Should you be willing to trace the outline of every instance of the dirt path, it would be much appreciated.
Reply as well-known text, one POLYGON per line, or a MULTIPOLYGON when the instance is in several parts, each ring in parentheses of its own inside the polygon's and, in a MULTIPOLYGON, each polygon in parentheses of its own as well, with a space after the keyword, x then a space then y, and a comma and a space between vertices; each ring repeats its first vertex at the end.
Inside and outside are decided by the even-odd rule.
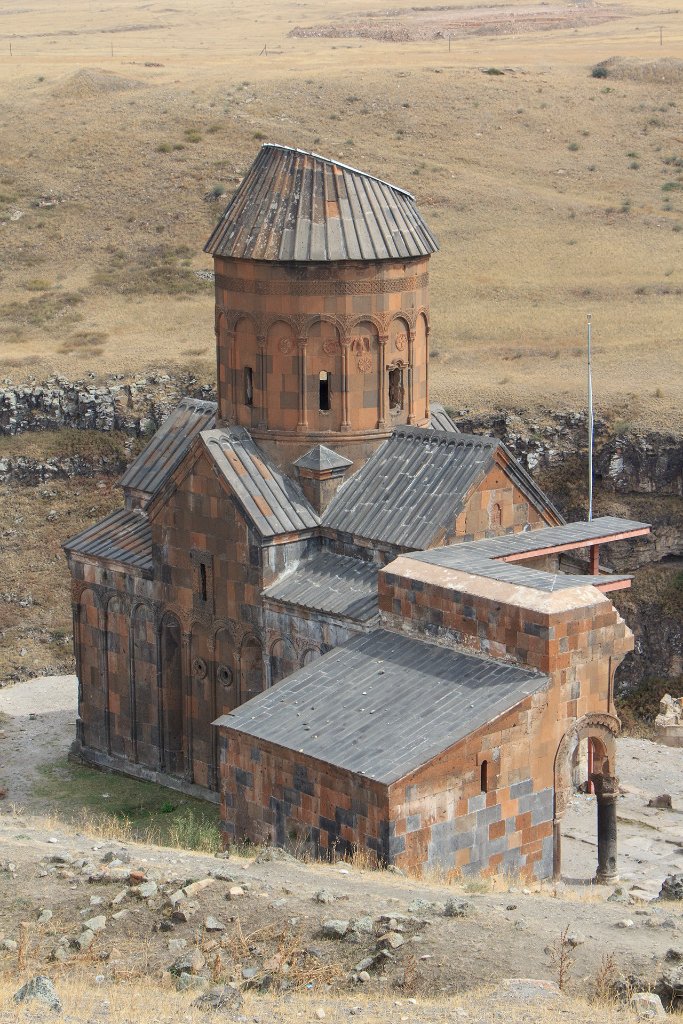
POLYGON ((40 766, 51 763, 67 752, 75 734, 75 721, 77 705, 77 680, 75 675, 45 677, 24 682, 0 690, 0 787, 8 790, 5 799, 9 804, 18 804, 30 807, 32 788, 37 779, 40 766))

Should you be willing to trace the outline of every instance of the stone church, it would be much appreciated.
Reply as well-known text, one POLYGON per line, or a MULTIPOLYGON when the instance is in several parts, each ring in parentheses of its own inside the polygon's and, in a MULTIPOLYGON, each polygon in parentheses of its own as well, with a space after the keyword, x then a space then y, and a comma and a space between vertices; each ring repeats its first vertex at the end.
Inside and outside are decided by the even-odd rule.
POLYGON ((123 507, 66 542, 72 592, 79 700, 75 753, 86 761, 220 802, 223 838, 304 845, 323 857, 361 847, 383 863, 442 866, 456 871, 521 870, 541 878, 560 870, 560 818, 579 770, 598 793, 602 878, 615 875, 614 673, 633 639, 606 594, 630 581, 600 571, 600 545, 648 532, 648 525, 610 518, 568 525, 500 440, 460 433, 446 411, 429 401, 429 259, 438 248, 410 193, 354 168, 299 150, 269 144, 263 146, 204 248, 214 257, 218 403, 182 400, 122 477, 123 507))

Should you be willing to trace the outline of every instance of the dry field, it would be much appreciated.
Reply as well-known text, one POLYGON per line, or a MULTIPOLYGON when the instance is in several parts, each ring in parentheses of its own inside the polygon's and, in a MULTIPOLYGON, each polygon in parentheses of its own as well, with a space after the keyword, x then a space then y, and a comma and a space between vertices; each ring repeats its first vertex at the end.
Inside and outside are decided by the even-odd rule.
POLYGON ((607 4, 454 6, 441 15, 392 2, 390 13, 357 0, 327 3, 182 0, 173 3, 30 0, 0 9, 0 379, 42 378, 56 371, 75 378, 187 365, 209 380, 213 374, 212 287, 194 272, 211 269, 202 246, 228 195, 265 139, 316 150, 367 169, 412 190, 443 247, 433 261, 433 394, 452 406, 469 409, 578 407, 584 400, 583 354, 586 312, 593 313, 597 406, 635 424, 680 428, 683 267, 683 14, 646 0, 607 4), (368 21, 412 32, 408 42, 353 36, 368 21), (602 78, 591 77, 592 66, 614 56, 625 59, 602 78), (330 24, 341 38, 315 34, 330 24), (641 62, 663 61, 643 76, 641 62))

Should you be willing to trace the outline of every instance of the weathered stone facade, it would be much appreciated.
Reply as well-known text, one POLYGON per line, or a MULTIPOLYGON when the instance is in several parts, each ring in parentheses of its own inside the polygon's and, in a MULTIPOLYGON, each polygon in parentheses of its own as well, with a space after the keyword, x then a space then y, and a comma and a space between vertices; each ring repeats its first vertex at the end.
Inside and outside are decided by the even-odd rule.
MULTIPOLYGON (((360 844, 381 860, 409 866, 432 864, 457 870, 520 868, 544 877, 548 873, 560 791, 554 758, 575 723, 599 711, 611 721, 612 671, 629 645, 626 628, 598 588, 608 579, 595 575, 538 603, 533 586, 521 595, 507 584, 405 559, 406 554, 496 538, 520 538, 515 561, 558 572, 553 543, 538 552, 524 538, 562 524, 561 517, 504 445, 491 438, 462 435, 442 409, 430 423, 428 376, 428 258, 437 246, 407 193, 311 154, 265 146, 209 242, 215 260, 218 404, 188 398, 180 402, 122 478, 126 506, 64 544, 73 576, 74 633, 79 681, 78 755, 90 762, 222 801, 224 835, 285 842, 293 836, 322 854, 360 844), (300 679, 324 678, 330 658, 366 643, 392 647, 396 636, 416 638, 415 672, 446 650, 486 656, 491 683, 477 697, 467 733, 455 735, 469 713, 456 715, 441 748, 395 776, 350 771, 335 761, 240 731, 238 708, 250 709, 300 679), (312 204, 325 184, 323 236, 300 206, 293 235, 286 189, 312 191, 312 204), (373 190, 374 202, 350 212, 348 196, 361 189, 373 190), (271 162, 286 164, 276 193, 266 188, 271 162), (497 711, 484 705, 497 686, 504 696, 497 711)), ((406 711, 414 712, 409 664, 395 665, 411 695, 406 711)), ((467 658, 443 670, 472 672, 467 658)), ((441 669, 424 678, 437 694, 441 669)), ((619 525, 588 538, 625 535, 619 525)), ((613 770, 606 740, 602 762, 613 770)), ((630 537, 647 531, 629 523, 630 537)))

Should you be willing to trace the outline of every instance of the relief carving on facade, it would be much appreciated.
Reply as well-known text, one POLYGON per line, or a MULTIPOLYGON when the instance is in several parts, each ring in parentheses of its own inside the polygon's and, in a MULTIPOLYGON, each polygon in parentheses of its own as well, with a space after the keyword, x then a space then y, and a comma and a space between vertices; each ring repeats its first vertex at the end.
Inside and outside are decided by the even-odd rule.
POLYGON ((350 350, 355 354, 357 369, 362 373, 367 373, 372 371, 373 367, 373 360, 371 352, 371 338, 367 335, 355 335, 350 340, 350 350))

